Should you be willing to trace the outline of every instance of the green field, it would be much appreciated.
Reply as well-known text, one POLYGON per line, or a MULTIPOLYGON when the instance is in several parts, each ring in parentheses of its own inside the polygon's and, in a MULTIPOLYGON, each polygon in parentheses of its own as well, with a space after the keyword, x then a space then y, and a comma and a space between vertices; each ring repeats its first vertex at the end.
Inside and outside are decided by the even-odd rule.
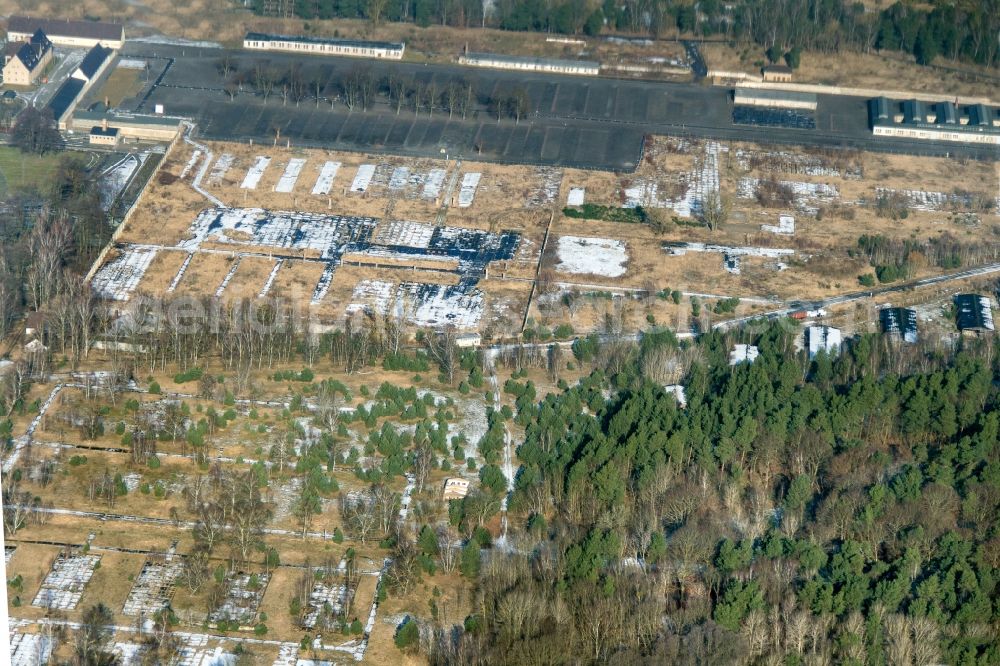
POLYGON ((116 68, 107 78, 100 91, 92 95, 94 101, 107 101, 111 107, 119 106, 123 99, 136 95, 142 88, 143 82, 140 78, 139 70, 116 68))
POLYGON ((24 153, 16 148, 5 146, 0 146, 0 198, 6 197, 11 192, 34 185, 41 190, 45 189, 56 169, 60 159, 61 153, 52 153, 42 156, 24 153))

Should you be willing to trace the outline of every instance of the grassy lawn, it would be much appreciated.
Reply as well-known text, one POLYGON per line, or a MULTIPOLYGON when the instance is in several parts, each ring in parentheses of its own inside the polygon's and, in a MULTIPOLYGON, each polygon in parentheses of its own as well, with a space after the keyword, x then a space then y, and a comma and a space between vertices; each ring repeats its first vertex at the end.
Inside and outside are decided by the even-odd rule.
POLYGON ((41 156, 21 152, 16 148, 5 146, 0 146, 0 197, 5 197, 11 192, 29 186, 34 185, 40 189, 44 189, 57 168, 62 153, 52 153, 41 156))
POLYGON ((142 87, 143 82, 140 78, 141 71, 132 69, 116 68, 108 77, 104 85, 99 92, 93 95, 93 101, 103 101, 107 98, 109 105, 113 107, 117 106, 126 98, 136 95, 142 87))

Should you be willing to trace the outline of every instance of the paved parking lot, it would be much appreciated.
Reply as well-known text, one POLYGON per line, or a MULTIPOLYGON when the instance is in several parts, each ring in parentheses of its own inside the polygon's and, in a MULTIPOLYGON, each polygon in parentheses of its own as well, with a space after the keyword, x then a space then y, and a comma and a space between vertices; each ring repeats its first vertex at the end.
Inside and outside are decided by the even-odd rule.
POLYGON ((630 171, 637 165, 644 134, 686 135, 731 140, 801 144, 930 155, 959 155, 996 159, 1000 153, 996 148, 872 138, 869 128, 865 98, 819 95, 815 129, 788 127, 757 127, 734 124, 730 90, 708 85, 549 75, 461 67, 291 55, 130 44, 125 49, 127 56, 154 56, 158 71, 146 91, 123 105, 136 111, 151 111, 155 104, 163 104, 167 114, 194 117, 201 135, 211 139, 274 141, 276 136, 301 144, 351 150, 423 156, 454 156, 508 162, 630 171), (400 114, 380 95, 367 112, 351 111, 337 99, 340 81, 357 70, 368 70, 378 81, 387 74, 433 83, 442 91, 452 81, 472 81, 480 94, 467 118, 451 117, 443 110, 416 113, 404 107, 400 114), (311 96, 299 104, 283 103, 280 94, 273 94, 265 104, 261 97, 246 91, 230 101, 216 63, 227 54, 239 71, 251 72, 263 60, 277 72, 299 67, 305 80, 320 79, 323 98, 318 106, 311 96), (530 101, 530 113, 518 123, 506 118, 499 124, 486 105, 487 97, 523 87, 530 101))

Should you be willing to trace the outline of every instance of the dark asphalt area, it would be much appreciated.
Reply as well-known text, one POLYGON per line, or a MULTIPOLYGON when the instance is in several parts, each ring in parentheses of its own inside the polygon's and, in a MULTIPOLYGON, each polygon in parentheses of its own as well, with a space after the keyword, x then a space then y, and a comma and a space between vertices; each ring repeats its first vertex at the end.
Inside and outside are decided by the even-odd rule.
POLYGON ((815 130, 734 125, 731 90, 702 83, 683 83, 553 75, 473 68, 287 54, 174 47, 149 44, 127 44, 126 57, 155 57, 149 85, 134 99, 123 102, 125 109, 147 112, 162 103, 167 114, 192 117, 198 125, 199 135, 208 139, 273 141, 278 129, 282 141, 332 149, 440 157, 443 152, 451 156, 502 162, 632 171, 640 161, 644 134, 655 134, 868 150, 923 155, 1000 159, 1000 148, 871 137, 866 98, 819 95, 815 130), (279 93, 265 101, 248 91, 230 101, 215 63, 227 52, 240 70, 249 71, 262 59, 279 71, 299 64, 307 80, 318 74, 324 81, 322 97, 336 97, 339 81, 356 69, 370 69, 377 79, 389 72, 444 87, 453 80, 473 81, 478 91, 506 92, 523 86, 530 100, 531 113, 518 123, 508 118, 499 123, 481 102, 467 118, 449 118, 445 111, 415 113, 405 108, 398 114, 381 95, 369 111, 349 110, 342 102, 310 99, 284 105, 279 93))

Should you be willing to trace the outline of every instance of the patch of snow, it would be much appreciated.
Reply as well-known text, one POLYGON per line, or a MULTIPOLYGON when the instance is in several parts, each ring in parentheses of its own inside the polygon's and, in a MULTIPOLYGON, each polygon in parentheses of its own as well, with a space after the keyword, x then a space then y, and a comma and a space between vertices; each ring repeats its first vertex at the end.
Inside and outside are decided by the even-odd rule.
POLYGON ((458 198, 458 206, 461 208, 467 208, 472 205, 477 188, 481 179, 482 174, 477 172, 471 172, 464 175, 461 182, 458 198))
POLYGON ((284 172, 274 190, 280 193, 291 193, 305 163, 307 159, 297 158, 292 158, 288 163, 284 172))
POLYGON ((779 225, 771 225, 767 224, 761 225, 761 229, 766 232, 781 234, 793 234, 795 229, 795 221, 793 216, 787 215, 779 215, 779 225))
POLYGON ((341 162, 327 161, 321 169, 316 182, 312 190, 312 195, 325 195, 330 192, 333 182, 341 166, 341 162))
POLYGON ((92 279, 92 287, 97 295, 104 298, 123 301, 127 300, 135 290, 157 253, 157 248, 129 248, 122 252, 117 258, 101 267, 92 279))
POLYGON ((216 185, 220 183, 235 161, 235 157, 231 154, 227 153, 223 153, 213 166, 209 175, 208 182, 216 185))
POLYGON ((254 163, 248 171, 241 185, 241 189, 255 189, 272 159, 266 156, 257 156, 254 163))
POLYGON ((376 166, 372 164, 363 164, 359 166, 350 188, 352 192, 365 192, 369 186, 375 173, 376 166))
POLYGON ((611 239, 570 236, 563 236, 558 239, 558 255, 560 262, 556 267, 557 271, 565 273, 597 275, 608 277, 620 277, 627 272, 628 255, 624 242, 611 239))
POLYGON ((442 187, 447 173, 445 169, 438 168, 430 170, 424 183, 421 196, 425 199, 435 200, 440 196, 442 187))
POLYGON ((430 225, 401 220, 387 222, 381 226, 376 239, 377 242, 386 245, 425 249, 429 247, 435 228, 430 225))
POLYGON ((199 149, 193 152, 188 162, 183 169, 179 177, 180 179, 184 180, 197 163, 200 157, 202 151, 199 149))

